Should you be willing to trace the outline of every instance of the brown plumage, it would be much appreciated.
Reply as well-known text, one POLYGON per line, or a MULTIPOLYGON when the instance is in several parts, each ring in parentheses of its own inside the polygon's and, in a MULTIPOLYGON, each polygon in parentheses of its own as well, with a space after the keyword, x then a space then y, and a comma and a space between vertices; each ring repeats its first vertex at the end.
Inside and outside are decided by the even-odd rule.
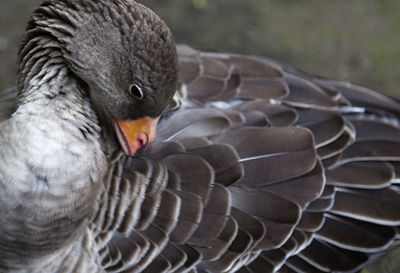
POLYGON ((177 55, 169 30, 159 18, 144 7, 130 0, 100 1, 45 1, 34 13, 19 54, 18 97, 15 88, 2 93, 0 115, 0 267, 2 272, 330 272, 356 272, 398 244, 400 219, 399 167, 400 155, 400 103, 363 87, 311 75, 269 59, 232 54, 200 52, 187 46, 178 46, 177 55), (170 104, 160 120, 157 139, 143 148, 133 158, 123 155, 112 130, 112 119, 133 119, 159 115, 170 104), (140 86, 143 98, 129 93, 133 83, 140 86), (178 90, 171 101, 176 86, 178 66, 179 70, 178 90))

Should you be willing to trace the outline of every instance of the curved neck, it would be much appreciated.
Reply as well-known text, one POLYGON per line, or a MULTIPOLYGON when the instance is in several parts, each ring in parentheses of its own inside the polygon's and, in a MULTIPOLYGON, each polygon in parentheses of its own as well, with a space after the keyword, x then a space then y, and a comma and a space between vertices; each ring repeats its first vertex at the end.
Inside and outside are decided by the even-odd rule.
POLYGON ((0 265, 15 261, 19 263, 47 255, 72 239, 74 234, 92 213, 94 204, 104 186, 100 183, 106 169, 105 156, 100 144, 100 130, 96 115, 91 106, 78 79, 73 76, 65 65, 48 63, 44 63, 39 73, 31 78, 26 86, 20 91, 19 106, 10 119, 2 125, 0 132, 0 209, 0 265))

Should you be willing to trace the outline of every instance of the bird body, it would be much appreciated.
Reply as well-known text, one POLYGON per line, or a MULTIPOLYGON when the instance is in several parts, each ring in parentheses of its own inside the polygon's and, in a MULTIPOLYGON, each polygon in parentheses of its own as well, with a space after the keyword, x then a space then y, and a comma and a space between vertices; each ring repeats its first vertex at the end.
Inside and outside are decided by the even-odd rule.
POLYGON ((338 272, 354 272, 398 245, 400 218, 400 193, 397 185, 400 175, 400 103, 363 87, 311 75, 269 59, 233 54, 203 52, 181 45, 176 48, 168 28, 157 16, 145 7, 130 0, 100 1, 50 0, 43 3, 35 12, 29 24, 19 53, 17 90, 11 89, 2 94, 0 118, 0 272, 338 272), (123 155, 118 140, 126 153, 131 140, 119 121, 158 117, 166 109, 159 122, 157 138, 132 156, 123 155))

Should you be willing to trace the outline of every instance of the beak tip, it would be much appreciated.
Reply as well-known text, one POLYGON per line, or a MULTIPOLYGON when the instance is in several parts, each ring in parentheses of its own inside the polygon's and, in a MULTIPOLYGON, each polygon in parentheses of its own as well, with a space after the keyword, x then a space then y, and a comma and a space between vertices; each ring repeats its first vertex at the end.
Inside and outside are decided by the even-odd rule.
POLYGON ((130 156, 134 156, 137 152, 140 149, 146 145, 150 142, 155 139, 156 135, 156 129, 158 118, 154 119, 146 117, 141 119, 135 120, 118 120, 114 123, 116 128, 115 129, 119 142, 124 153, 130 156))

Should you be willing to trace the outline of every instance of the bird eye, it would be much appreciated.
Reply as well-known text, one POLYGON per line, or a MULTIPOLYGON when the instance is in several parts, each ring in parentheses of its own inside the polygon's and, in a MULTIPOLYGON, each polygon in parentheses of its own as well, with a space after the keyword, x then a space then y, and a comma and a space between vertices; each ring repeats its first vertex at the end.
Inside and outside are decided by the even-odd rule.
POLYGON ((132 84, 130 87, 130 93, 134 96, 139 99, 142 99, 144 96, 144 94, 141 88, 135 84, 132 84))

